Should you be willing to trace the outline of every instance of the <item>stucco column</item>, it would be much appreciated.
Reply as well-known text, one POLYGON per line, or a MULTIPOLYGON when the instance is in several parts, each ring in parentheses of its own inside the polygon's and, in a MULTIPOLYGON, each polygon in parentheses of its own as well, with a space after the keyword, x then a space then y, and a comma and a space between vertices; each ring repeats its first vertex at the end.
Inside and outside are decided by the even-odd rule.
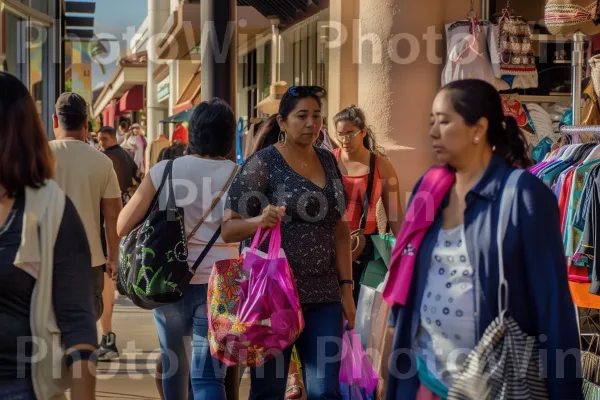
POLYGON ((328 89, 328 118, 330 133, 335 131, 332 120, 334 115, 343 108, 358 103, 358 63, 353 62, 358 44, 356 38, 358 29, 354 29, 355 24, 358 24, 360 0, 331 0, 329 10, 329 30, 327 47, 329 48, 328 89))
POLYGON ((358 38, 357 62, 359 66, 359 86, 358 90, 359 104, 364 109, 381 145, 385 148, 399 177, 400 195, 403 204, 417 180, 434 161, 428 135, 431 104, 440 86, 444 44, 442 37, 446 0, 360 0, 360 16, 358 38))
POLYGON ((158 35, 169 17, 170 13, 170 2, 162 0, 148 0, 148 18, 149 22, 147 51, 148 55, 147 71, 148 75, 146 91, 147 103, 147 118, 146 125, 148 142, 151 142, 158 137, 160 130, 160 121, 164 116, 164 108, 157 102, 157 85, 154 81, 153 76, 154 72, 157 67, 157 43, 158 35))

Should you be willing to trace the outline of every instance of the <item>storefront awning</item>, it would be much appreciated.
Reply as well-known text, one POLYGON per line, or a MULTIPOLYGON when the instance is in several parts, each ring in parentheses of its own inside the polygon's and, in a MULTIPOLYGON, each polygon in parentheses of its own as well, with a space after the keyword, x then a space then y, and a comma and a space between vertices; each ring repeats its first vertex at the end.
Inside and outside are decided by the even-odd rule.
POLYGON ((172 111, 176 114, 186 110, 200 103, 201 83, 201 72, 199 68, 191 78, 190 78, 185 87, 182 94, 178 100, 176 105, 172 111))
POLYGON ((143 85, 137 85, 127 91, 120 100, 119 105, 119 109, 121 113, 126 112, 138 111, 144 108, 144 89, 143 85))
POLYGON ((118 100, 111 100, 109 104, 102 110, 103 124, 106 126, 116 127, 114 123, 118 115, 120 114, 119 110, 120 108, 118 100))
POLYGON ((146 55, 145 53, 138 54, 126 57, 120 60, 118 67, 108 83, 99 95, 94 104, 93 111, 93 117, 99 116, 112 100, 121 98, 131 89, 140 85, 144 85, 148 82, 146 55))
POLYGON ((163 40, 158 43, 158 52, 157 50, 158 59, 167 60, 199 59, 198 55, 195 56, 189 53, 201 39, 200 14, 200 4, 194 4, 182 3, 173 13, 162 30, 165 35, 163 40))
POLYGON ((266 17, 279 17, 283 25, 285 25, 303 16, 307 16, 328 7, 328 0, 313 0, 309 1, 303 0, 287 0, 283 1, 265 0, 237 0, 237 6, 251 6, 253 7, 266 17))
POLYGON ((178 123, 189 122, 193 113, 195 109, 195 106, 192 106, 192 107, 184 111, 175 114, 165 119, 160 121, 160 122, 167 123, 178 123))

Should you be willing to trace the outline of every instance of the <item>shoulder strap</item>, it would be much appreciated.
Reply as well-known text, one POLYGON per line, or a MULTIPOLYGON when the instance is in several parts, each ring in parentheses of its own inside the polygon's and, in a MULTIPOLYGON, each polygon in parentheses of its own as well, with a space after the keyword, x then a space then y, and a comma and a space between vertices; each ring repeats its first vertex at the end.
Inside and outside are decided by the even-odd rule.
POLYGON ((504 187, 500 204, 499 218, 496 237, 497 243, 499 270, 499 279, 498 298, 499 316, 502 316, 508 309, 509 290, 508 283, 505 278, 503 256, 503 242, 508 225, 513 204, 516 197, 517 187, 518 181, 525 170, 520 169, 512 171, 504 187))
POLYGON ((166 165, 163 174, 162 180, 160 185, 156 192, 156 193, 152 201, 150 206, 141 222, 144 222, 149 216, 151 212, 155 209, 158 204, 160 196, 168 177, 171 175, 173 166, 173 160, 170 160, 166 165))
POLYGON ((369 208, 372 192, 374 180, 375 168, 376 156, 373 152, 370 155, 369 169, 368 182, 366 191, 363 197, 363 213, 361 217, 360 224, 360 229, 364 230, 366 226, 366 222, 368 214, 369 208))
MULTIPOLYGON (((205 213, 198 223, 189 235, 188 234, 187 240, 190 240, 195 234, 206 219, 212 212, 221 200, 225 193, 229 188, 238 170, 239 166, 236 164, 227 182, 224 186, 219 194, 213 201, 210 208, 205 213)), ((209 248, 208 244, 206 247, 209 248)))

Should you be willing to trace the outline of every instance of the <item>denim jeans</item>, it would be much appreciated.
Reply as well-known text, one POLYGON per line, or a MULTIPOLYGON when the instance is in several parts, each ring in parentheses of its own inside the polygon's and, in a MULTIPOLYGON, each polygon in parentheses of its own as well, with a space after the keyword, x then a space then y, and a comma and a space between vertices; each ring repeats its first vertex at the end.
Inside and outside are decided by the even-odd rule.
POLYGON ((208 320, 206 308, 208 285, 189 285, 183 298, 179 302, 161 307, 154 310, 154 315, 160 342, 163 367, 163 391, 166 400, 185 400, 187 395, 188 400, 226 400, 225 387, 226 366, 211 356, 207 338, 208 330, 208 320))
MULTIPOLYGON (((308 400, 325 399, 341 399, 339 388, 339 377, 342 346, 343 324, 342 308, 340 303, 307 305, 303 307, 305 323, 305 329, 295 343, 302 365, 306 387, 306 393, 308 400)), ((287 384, 288 373, 292 350, 292 345, 276 358, 271 360, 261 367, 251 369, 251 387, 250 400, 279 400, 284 398, 287 384)))
POLYGON ((0 383, 0 399, 5 400, 36 400, 36 396, 33 388, 31 379, 27 378, 28 379, 18 379, 13 381, 0 383))

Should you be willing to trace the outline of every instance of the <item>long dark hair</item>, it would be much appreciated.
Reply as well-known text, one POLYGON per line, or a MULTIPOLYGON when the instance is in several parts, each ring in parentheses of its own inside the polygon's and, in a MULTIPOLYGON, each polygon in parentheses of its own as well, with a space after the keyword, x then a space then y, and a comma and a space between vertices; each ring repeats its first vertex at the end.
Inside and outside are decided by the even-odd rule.
POLYGON ((34 101, 26 87, 15 77, 7 73, 0 72, 0 184, 6 191, 8 196, 12 198, 23 195, 26 187, 39 188, 43 185, 45 181, 53 176, 54 161, 48 145, 48 139, 45 132, 34 101))
POLYGON ((510 166, 521 168, 527 168, 533 164, 528 151, 528 145, 514 117, 504 115, 501 99, 496 89, 490 84, 484 81, 475 79, 468 79, 454 81, 443 87, 441 91, 448 91, 454 110, 461 115, 468 125, 474 125, 484 116, 488 121, 487 138, 489 145, 493 147, 496 153, 503 157, 510 166))
POLYGON ((266 121, 261 123, 256 133, 251 154, 253 154, 269 146, 277 143, 279 138, 280 130, 277 120, 277 114, 270 116, 266 121))
POLYGON ((376 154, 383 156, 385 155, 385 150, 380 146, 378 144, 376 140, 375 135, 371 127, 366 124, 366 119, 364 111, 360 108, 354 105, 345 108, 336 114, 333 119, 334 125, 336 125, 340 122, 350 122, 361 130, 365 129, 366 134, 363 140, 363 145, 370 151, 376 154))

